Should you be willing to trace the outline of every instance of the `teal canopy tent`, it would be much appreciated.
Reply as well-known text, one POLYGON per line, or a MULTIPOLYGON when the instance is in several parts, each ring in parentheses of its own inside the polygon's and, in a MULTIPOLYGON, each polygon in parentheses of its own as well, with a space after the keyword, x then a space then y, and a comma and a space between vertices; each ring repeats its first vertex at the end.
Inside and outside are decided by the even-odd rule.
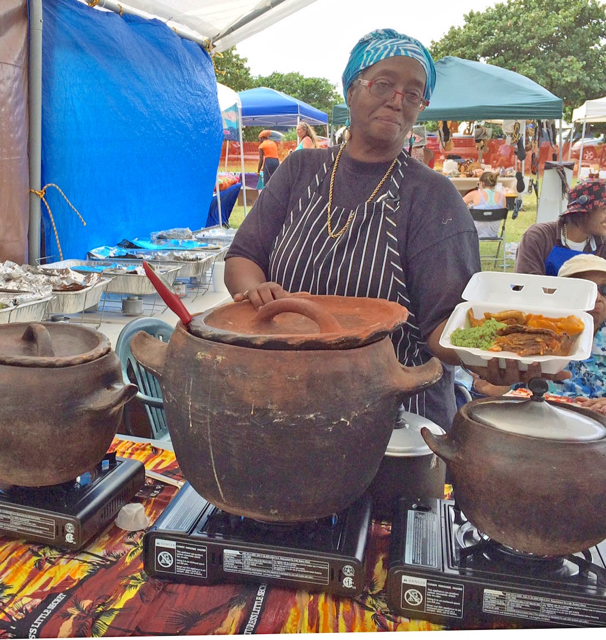
POLYGON ((560 119, 562 115, 563 101, 524 75, 492 65, 448 56, 436 62, 437 82, 429 107, 419 114, 417 121, 463 120, 510 119, 560 119))
MULTIPOLYGON (((417 122, 449 120, 460 121, 498 119, 562 119, 563 101, 524 75, 492 65, 448 56, 436 62, 437 82, 429 107, 419 114, 417 122)), ((345 104, 333 106, 333 127, 343 126, 348 115, 348 110, 345 104)))

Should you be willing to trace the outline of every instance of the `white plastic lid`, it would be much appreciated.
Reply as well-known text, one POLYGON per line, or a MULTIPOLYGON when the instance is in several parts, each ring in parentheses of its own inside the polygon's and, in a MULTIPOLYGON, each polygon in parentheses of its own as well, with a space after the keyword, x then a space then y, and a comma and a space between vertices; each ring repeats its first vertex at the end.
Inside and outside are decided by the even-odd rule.
POLYGON ((481 302, 487 304, 497 303, 515 309, 522 307, 538 307, 548 309, 593 310, 597 296, 597 285, 589 280, 502 272, 490 272, 484 271, 473 274, 462 294, 463 299, 473 302, 481 302))
POLYGON ((139 503, 128 503, 121 508, 116 519, 116 525, 120 528, 127 531, 136 531, 146 529, 149 525, 150 519, 146 514, 143 504, 139 503))
POLYGON ((438 425, 428 419, 413 413, 407 412, 401 412, 397 423, 394 429, 385 454, 391 457, 408 457, 430 455, 432 452, 425 442, 420 432, 422 427, 427 427, 434 435, 441 435, 446 432, 438 425))

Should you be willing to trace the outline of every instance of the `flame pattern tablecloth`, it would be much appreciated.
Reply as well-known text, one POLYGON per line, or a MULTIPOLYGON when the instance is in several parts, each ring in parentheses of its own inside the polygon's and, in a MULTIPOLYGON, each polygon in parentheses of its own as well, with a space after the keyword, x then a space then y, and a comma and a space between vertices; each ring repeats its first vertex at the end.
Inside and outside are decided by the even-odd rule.
MULTIPOLYGON (((144 572, 142 550, 143 532, 127 533, 111 523, 82 551, 72 552, 0 537, 0 637, 77 637, 155 635, 259 634, 321 632, 435 630, 443 628, 425 621, 410 620, 393 614, 386 605, 385 590, 389 537, 389 524, 374 522, 367 550, 366 565, 366 586, 362 594, 352 599, 340 598, 329 595, 254 584, 225 584, 210 586, 196 586, 169 582, 148 577, 144 572)), ((148 443, 135 443, 116 439, 111 447, 121 456, 138 459, 150 470, 180 479, 180 473, 173 453, 155 448, 148 443)), ((149 480, 135 499, 143 503, 151 522, 155 521, 177 491, 175 487, 149 480)))

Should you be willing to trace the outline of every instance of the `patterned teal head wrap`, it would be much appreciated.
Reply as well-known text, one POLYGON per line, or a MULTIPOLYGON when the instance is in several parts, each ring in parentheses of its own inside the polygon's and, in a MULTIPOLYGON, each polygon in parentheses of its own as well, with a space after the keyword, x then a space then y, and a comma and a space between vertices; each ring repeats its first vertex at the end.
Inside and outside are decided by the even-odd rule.
POLYGON ((424 69, 427 77, 424 93, 424 99, 429 100, 435 86, 436 78, 435 66, 430 53, 419 41, 411 37, 399 33, 392 29, 378 29, 361 38, 351 51, 350 57, 342 77, 343 89, 346 102, 348 90, 355 78, 365 69, 384 59, 395 56, 408 56, 420 62, 424 69))

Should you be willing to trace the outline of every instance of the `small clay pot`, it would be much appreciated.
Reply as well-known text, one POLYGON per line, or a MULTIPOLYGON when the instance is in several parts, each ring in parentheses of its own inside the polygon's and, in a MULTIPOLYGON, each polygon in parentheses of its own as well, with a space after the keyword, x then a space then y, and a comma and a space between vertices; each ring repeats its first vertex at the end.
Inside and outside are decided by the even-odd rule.
POLYGON ((66 482, 91 469, 102 460, 110 445, 120 422, 123 405, 137 393, 137 386, 123 383, 120 362, 105 335, 77 324, 52 323, 11 323, 0 326, 0 483, 5 485, 44 486, 66 482))

